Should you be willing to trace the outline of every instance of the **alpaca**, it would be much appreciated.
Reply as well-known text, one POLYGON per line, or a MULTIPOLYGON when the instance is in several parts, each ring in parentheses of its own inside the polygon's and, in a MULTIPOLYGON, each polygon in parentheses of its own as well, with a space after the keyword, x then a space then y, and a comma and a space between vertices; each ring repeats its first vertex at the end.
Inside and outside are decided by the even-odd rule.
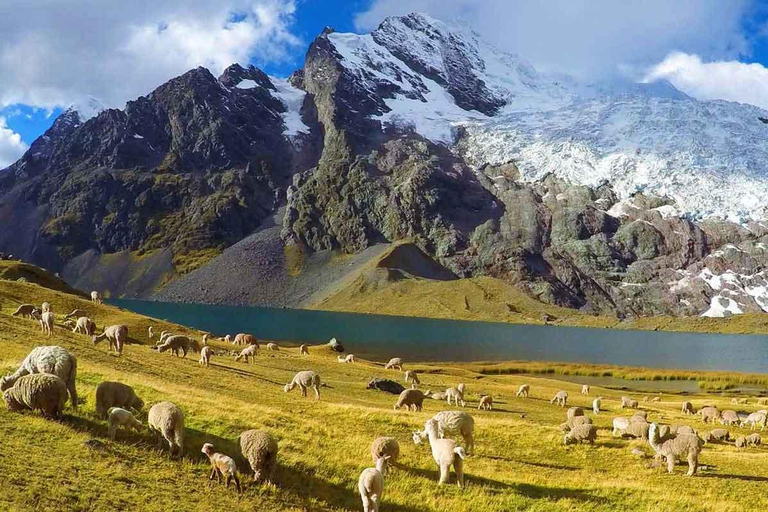
POLYGON ((669 473, 673 473, 676 460, 684 456, 686 457, 689 465, 688 476, 693 476, 696 472, 698 464, 698 457, 702 450, 703 442, 699 437, 693 434, 678 434, 677 436, 662 443, 659 435, 657 423, 652 423, 649 430, 649 443, 656 453, 666 459, 669 473))

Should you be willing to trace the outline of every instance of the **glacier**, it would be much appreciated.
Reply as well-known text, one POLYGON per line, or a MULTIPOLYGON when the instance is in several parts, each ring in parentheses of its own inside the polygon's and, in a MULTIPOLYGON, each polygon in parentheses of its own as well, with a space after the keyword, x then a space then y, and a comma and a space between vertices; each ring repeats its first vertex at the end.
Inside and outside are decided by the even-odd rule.
POLYGON ((608 181, 623 200, 639 192, 672 198, 675 205, 660 213, 698 219, 714 217, 742 224, 765 219, 768 193, 768 112, 755 106, 725 101, 700 101, 683 94, 667 82, 633 83, 624 81, 587 83, 568 76, 541 73, 521 57, 495 49, 463 22, 446 23, 419 13, 388 19, 370 34, 333 33, 328 37, 341 57, 342 65, 373 93, 384 84, 394 92, 383 100, 388 110, 372 116, 384 125, 418 133, 431 141, 453 148, 474 168, 514 161, 524 181, 536 181, 551 173, 573 184, 595 186, 608 181))

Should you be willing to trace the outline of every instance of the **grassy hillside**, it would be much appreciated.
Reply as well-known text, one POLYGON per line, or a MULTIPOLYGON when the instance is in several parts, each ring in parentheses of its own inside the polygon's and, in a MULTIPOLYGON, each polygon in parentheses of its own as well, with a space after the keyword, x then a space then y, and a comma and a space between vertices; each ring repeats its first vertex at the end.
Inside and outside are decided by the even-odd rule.
MULTIPOLYGON (((236 363, 229 357, 215 357, 210 370, 198 366, 195 354, 183 359, 156 353, 147 346, 146 329, 150 324, 200 336, 182 328, 30 284, 0 281, 0 374, 13 371, 33 346, 58 343, 79 357, 78 388, 82 401, 78 410, 67 409, 63 422, 45 421, 37 413, 13 414, 0 406, 0 455, 5 487, 0 496, 0 510, 360 510, 356 484, 360 470, 371 465, 368 446, 378 435, 394 435, 401 443, 401 466, 387 480, 382 511, 591 510, 741 510, 768 506, 763 489, 768 478, 768 450, 753 449, 738 453, 733 446, 707 446, 700 460, 706 467, 697 478, 683 477, 683 466, 672 476, 629 453, 634 446, 650 451, 642 442, 613 439, 608 429, 612 416, 618 412, 619 392, 593 388, 592 395, 602 395, 611 411, 594 418, 601 431, 596 446, 562 446, 562 435, 555 427, 566 417, 563 410, 547 402, 558 389, 567 389, 574 405, 588 406, 592 397, 581 397, 576 385, 531 376, 482 374, 480 367, 408 365, 422 372, 423 386, 435 389, 466 382, 471 406, 475 407, 480 392, 493 394, 497 409, 491 412, 470 410, 475 418, 477 453, 466 460, 467 489, 437 485, 438 470, 426 445, 414 446, 409 434, 447 404, 426 400, 424 412, 393 411, 394 396, 364 389, 367 381, 376 374, 402 380, 401 372, 387 371, 375 363, 340 364, 326 347, 312 347, 310 357, 299 357, 297 349, 285 348, 278 353, 260 354, 255 365, 236 363), (156 451, 148 433, 119 433, 116 443, 106 439, 106 423, 94 416, 94 389, 102 380, 118 380, 132 385, 147 404, 142 419, 152 404, 165 399, 177 403, 186 413, 187 441, 184 461, 173 461, 156 451), (247 491, 242 495, 207 482, 208 466, 199 449, 204 442, 213 442, 218 450, 235 456, 237 435, 248 428, 267 428, 279 438, 280 448, 276 485, 254 485, 243 475, 247 491), (87 310, 99 325, 127 323, 133 341, 120 359, 108 353, 105 343, 94 348, 88 338, 56 327, 53 339, 43 339, 35 322, 8 316, 17 303, 50 301, 58 314, 78 307, 87 310), (283 392, 281 385, 302 369, 316 369, 327 384, 320 402, 283 392), (529 400, 514 399, 514 391, 523 382, 531 383, 532 396, 529 400), (103 449, 88 448, 83 444, 94 438, 104 443, 103 449)), ((653 420, 701 424, 678 413, 681 397, 663 394, 661 402, 644 404, 653 420)), ((725 408, 729 398, 701 396, 687 397, 697 406, 714 402, 725 408)), ((755 410, 754 400, 744 409, 755 410)))
POLYGON ((84 294, 71 286, 60 278, 46 270, 34 265, 15 260, 0 260, 0 280, 15 281, 20 280, 39 285, 49 289, 64 292, 70 294, 85 296, 84 294))
POLYGON ((632 329, 728 333, 733 334, 768 333, 768 315, 757 313, 738 315, 728 318, 704 318, 648 317, 621 321, 614 317, 588 315, 577 310, 549 305, 536 300, 514 287, 496 278, 485 277, 451 280, 438 280, 392 274, 392 267, 385 266, 385 257, 372 263, 368 272, 363 272, 352 282, 342 287, 329 297, 313 305, 313 309, 411 316, 514 323, 543 324, 545 315, 549 318, 548 322, 559 325, 632 329))

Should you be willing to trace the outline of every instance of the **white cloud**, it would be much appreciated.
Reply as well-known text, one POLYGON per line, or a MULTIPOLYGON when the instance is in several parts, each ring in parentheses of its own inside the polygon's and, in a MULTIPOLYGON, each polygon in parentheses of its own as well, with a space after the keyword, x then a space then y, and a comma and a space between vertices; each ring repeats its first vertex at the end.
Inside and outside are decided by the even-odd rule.
POLYGON ((234 62, 285 60, 302 44, 291 32, 296 0, 132 0, 128 2, 104 2, 100 0, 75 0, 64 2, 45 0, 2 0, 3 6, 0 22, 0 107, 19 103, 49 109, 87 100, 88 95, 98 98, 108 107, 122 107, 125 101, 147 93, 169 79, 199 65, 206 66, 215 74, 234 62))
POLYGON ((735 61, 725 61, 705 62, 697 55, 675 52, 669 55, 661 62, 651 68, 643 81, 650 82, 661 79, 667 80, 683 92, 699 99, 719 99, 749 103, 768 110, 768 68, 758 63, 751 64, 735 61))
POLYGON ((743 33, 743 19, 752 6, 752 0, 621 0, 517 0, 374 0, 369 9, 356 17, 356 25, 359 30, 372 30, 385 16, 406 14, 415 11, 426 12, 440 19, 463 18, 487 40, 500 48, 518 54, 541 70, 565 71, 583 77, 612 74, 620 70, 646 69, 674 50, 702 55, 709 60, 730 60, 749 52, 750 45, 743 33))
POLYGON ((3 169, 19 159, 28 148, 28 147, 21 139, 20 135, 12 131, 7 125, 5 117, 0 117, 0 169, 3 169))

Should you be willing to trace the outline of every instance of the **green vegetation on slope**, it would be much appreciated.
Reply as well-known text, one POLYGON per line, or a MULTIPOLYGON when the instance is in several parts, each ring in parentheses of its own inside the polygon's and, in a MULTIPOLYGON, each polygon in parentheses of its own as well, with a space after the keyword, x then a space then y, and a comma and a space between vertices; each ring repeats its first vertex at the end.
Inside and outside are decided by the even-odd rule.
POLYGON ((73 288, 59 277, 37 266, 19 261, 15 260, 0 260, 0 280, 16 281, 20 279, 27 282, 37 284, 49 289, 76 295, 83 295, 81 292, 73 288))
MULTIPOLYGON (((650 453, 646 443, 613 439, 608 431, 612 416, 618 413, 619 392, 593 387, 592 395, 602 395, 609 411, 594 419, 601 430, 596 446, 564 446, 557 426, 565 417, 564 410, 547 402, 559 388, 568 390, 573 405, 589 406, 592 398, 579 395, 580 386, 531 376, 482 374, 470 365, 407 365, 422 373, 423 388, 439 389, 465 381, 471 405, 476 405, 480 392, 494 395, 495 411, 467 410, 475 416, 477 453, 466 460, 467 488, 437 487, 438 472, 427 445, 413 446, 410 433, 447 405, 428 399, 422 412, 393 411, 394 396, 364 388, 373 375, 402 380, 402 373, 372 363, 340 364, 326 347, 310 347, 310 357, 299 357, 297 349, 284 348, 279 352, 259 355, 254 366, 233 362, 231 357, 214 357, 209 370, 198 365, 194 354, 183 359, 151 351, 146 333, 147 326, 201 335, 182 328, 30 284, 0 281, 0 373, 13 371, 33 346, 58 343, 78 356, 78 391, 83 400, 78 411, 68 409, 62 423, 47 421, 33 413, 11 413, 0 406, 0 458, 5 487, 0 496, 0 510, 360 510, 356 484, 361 469, 371 466, 369 447, 375 437, 388 434, 400 440, 402 466, 387 478, 382 510, 409 512, 424 510, 456 511, 559 510, 691 510, 732 511, 768 506, 763 487, 768 478, 768 453, 763 449, 737 453, 732 446, 707 446, 700 459, 707 467, 696 478, 686 478, 681 466, 673 476, 632 456, 629 449, 639 447, 650 453), (106 423, 93 414, 95 387, 104 380, 119 380, 134 387, 147 404, 141 420, 154 402, 171 399, 186 413, 186 454, 183 462, 173 461, 156 451, 149 434, 120 432, 115 443, 106 438, 106 423), (199 451, 204 442, 213 442, 217 450, 235 456, 237 435, 248 428, 267 428, 279 438, 280 448, 276 485, 255 486, 244 476, 247 488, 243 496, 208 482, 208 462, 199 451), (58 314, 79 307, 90 313, 100 326, 121 322, 129 325, 131 341, 121 358, 108 354, 106 343, 93 348, 89 339, 56 326, 53 339, 42 338, 35 322, 8 316, 18 302, 38 302, 50 301, 58 314), (318 402, 281 389, 297 370, 316 369, 327 383, 318 402), (514 392, 523 381, 531 385, 532 399, 514 399, 514 392), (83 443, 94 438, 105 444, 103 449, 86 448, 83 443)), ((662 402, 645 404, 652 419, 703 425, 679 414, 680 396, 662 395, 662 402)), ((708 402, 727 408, 728 397, 686 396, 697 408, 708 402)))
POLYGON ((389 252, 374 262, 352 282, 329 297, 313 305, 313 309, 354 312, 483 321, 537 324, 548 323, 558 325, 610 328, 721 333, 738 334, 768 333, 768 315, 753 313, 733 316, 728 318, 676 317, 643 317, 621 321, 615 317, 589 315, 576 310, 543 303, 497 278, 483 277, 449 280, 438 280, 401 274, 397 262, 393 267, 388 259, 389 252))

